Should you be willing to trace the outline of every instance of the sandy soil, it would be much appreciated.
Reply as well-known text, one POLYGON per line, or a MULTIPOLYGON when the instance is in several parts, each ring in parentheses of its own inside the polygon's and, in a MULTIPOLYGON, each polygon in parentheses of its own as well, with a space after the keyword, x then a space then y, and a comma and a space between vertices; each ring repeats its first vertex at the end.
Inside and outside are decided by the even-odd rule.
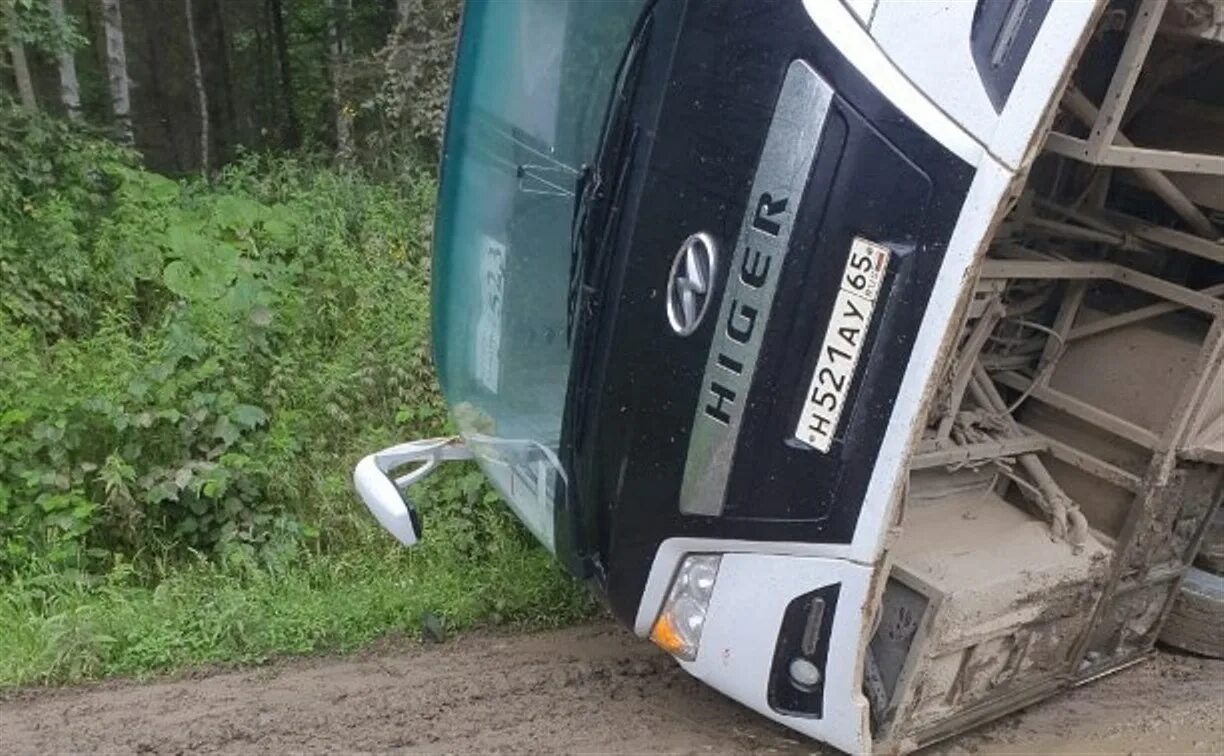
MULTIPOLYGON (((601 625, 524 637, 478 635, 435 646, 375 650, 354 658, 297 660, 256 669, 142 684, 115 682, 70 689, 17 691, 0 698, 0 749, 8 753, 123 752, 321 752, 420 751, 525 753, 529 752, 812 753, 819 749, 690 679, 667 658, 619 629, 601 625)), ((1148 662, 935 748, 933 752, 975 753, 1224 752, 1224 663, 1162 653, 1148 662)))

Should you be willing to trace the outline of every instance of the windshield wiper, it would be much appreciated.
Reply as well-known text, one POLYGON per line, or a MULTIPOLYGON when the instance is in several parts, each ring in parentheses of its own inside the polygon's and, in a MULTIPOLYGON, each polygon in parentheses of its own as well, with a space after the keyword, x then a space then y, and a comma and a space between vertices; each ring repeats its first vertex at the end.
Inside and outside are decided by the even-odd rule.
POLYGON ((576 325, 580 319, 592 315, 597 307, 597 293, 606 267, 607 249, 615 235, 624 192, 627 186, 638 129, 629 115, 636 94, 641 70, 642 54, 648 42, 652 25, 652 15, 648 12, 638 23, 621 63, 605 119, 594 164, 582 166, 575 182, 575 202, 571 225, 571 257, 567 299, 567 340, 572 342, 576 325))
POLYGON ((594 172, 590 165, 583 164, 575 181, 575 194, 574 211, 571 223, 570 264, 567 297, 567 313, 566 336, 567 342, 572 343, 579 294, 582 289, 582 279, 584 274, 583 263, 587 257, 587 250, 593 189, 592 179, 594 172))
POLYGON ((592 511, 579 512, 578 501, 583 494, 582 472, 578 467, 590 391, 589 386, 595 359, 597 334, 586 324, 595 322, 602 303, 600 296, 614 256, 610 251, 617 237, 640 129, 631 116, 653 20, 649 10, 640 19, 620 64, 593 164, 583 166, 576 179, 574 212, 571 227, 571 260, 567 301, 567 340, 573 349, 562 432, 561 461, 570 476, 562 506, 575 561, 570 566, 576 573, 588 577, 599 570, 590 522, 592 511))

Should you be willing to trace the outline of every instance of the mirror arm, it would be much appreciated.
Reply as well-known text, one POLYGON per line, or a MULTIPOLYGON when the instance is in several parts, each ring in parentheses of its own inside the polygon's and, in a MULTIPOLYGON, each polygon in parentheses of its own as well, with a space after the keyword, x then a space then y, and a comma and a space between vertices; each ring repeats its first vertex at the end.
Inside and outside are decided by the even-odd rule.
POLYGON ((404 443, 368 455, 359 462, 353 473, 353 481, 359 495, 376 519, 398 540, 406 546, 413 546, 420 538, 420 528, 415 511, 403 491, 428 476, 441 462, 469 460, 474 456, 460 437, 444 437, 404 443), (391 471, 412 463, 420 463, 412 470, 393 479, 390 475, 391 471))

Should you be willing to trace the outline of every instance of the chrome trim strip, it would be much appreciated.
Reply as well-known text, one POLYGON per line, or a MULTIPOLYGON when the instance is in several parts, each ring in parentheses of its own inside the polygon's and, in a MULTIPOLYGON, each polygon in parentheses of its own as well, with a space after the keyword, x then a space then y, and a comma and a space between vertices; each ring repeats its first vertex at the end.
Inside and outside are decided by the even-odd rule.
POLYGON ((758 164, 735 251, 729 262, 729 272, 708 357, 689 442, 679 504, 682 513, 717 517, 722 511, 742 417, 785 256, 788 251, 795 218, 821 139, 834 91, 806 62, 796 59, 787 70, 758 164))

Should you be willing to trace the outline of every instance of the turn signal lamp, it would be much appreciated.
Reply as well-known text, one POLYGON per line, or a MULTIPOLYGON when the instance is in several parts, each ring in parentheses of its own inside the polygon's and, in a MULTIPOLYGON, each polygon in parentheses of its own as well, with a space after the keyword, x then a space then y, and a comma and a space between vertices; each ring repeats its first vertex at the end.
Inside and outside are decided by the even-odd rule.
POLYGON ((684 661, 692 661, 696 658, 709 604, 711 598, 721 559, 720 555, 699 554, 686 556, 679 567, 661 611, 652 628, 650 635, 651 640, 662 649, 684 661))

